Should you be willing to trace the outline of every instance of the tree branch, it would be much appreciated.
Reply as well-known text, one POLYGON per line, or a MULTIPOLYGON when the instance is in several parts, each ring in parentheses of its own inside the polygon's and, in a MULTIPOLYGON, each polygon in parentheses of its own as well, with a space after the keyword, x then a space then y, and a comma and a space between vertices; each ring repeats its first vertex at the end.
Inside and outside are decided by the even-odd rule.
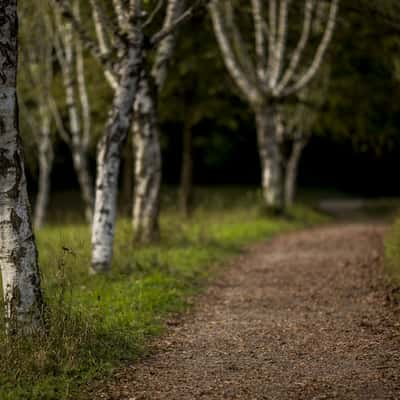
POLYGON ((170 23, 168 27, 164 27, 158 32, 153 35, 150 40, 150 45, 153 46, 157 45, 159 42, 169 35, 173 33, 175 29, 193 16, 195 12, 203 2, 202 0, 197 0, 197 1, 172 22, 170 23))
POLYGON ((220 47, 225 64, 230 74, 243 94, 251 103, 256 104, 262 100, 260 92, 256 86, 251 82, 243 71, 236 57, 231 45, 229 35, 226 28, 220 5, 218 0, 214 0, 210 3, 209 8, 211 15, 215 34, 220 47))
POLYGON ((298 91, 304 87, 313 79, 317 72, 321 64, 329 44, 332 38, 334 30, 336 23, 336 19, 338 11, 339 5, 339 0, 331 0, 331 5, 325 31, 323 37, 315 55, 314 59, 309 68, 303 76, 292 86, 286 89, 282 94, 286 96, 294 93, 298 91))
POLYGON ((305 49, 310 35, 311 29, 312 16, 315 4, 315 0, 306 0, 305 3, 304 17, 304 21, 301 36, 298 45, 294 51, 288 67, 280 83, 276 86, 276 91, 278 94, 282 92, 293 77, 299 64, 302 55, 305 49))
POLYGON ((256 62, 257 66, 257 72, 258 78, 265 87, 267 84, 267 63, 266 44, 264 28, 263 13, 263 9, 262 0, 251 0, 252 12, 254 25, 255 45, 255 52, 257 60, 256 62))

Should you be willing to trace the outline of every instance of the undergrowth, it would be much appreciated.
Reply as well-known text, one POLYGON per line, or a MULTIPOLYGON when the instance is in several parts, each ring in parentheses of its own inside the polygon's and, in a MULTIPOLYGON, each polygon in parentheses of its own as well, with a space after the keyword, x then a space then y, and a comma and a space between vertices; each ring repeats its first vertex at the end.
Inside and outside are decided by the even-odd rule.
POLYGON ((4 320, 0 325, 0 400, 60 400, 81 398, 81 385, 97 377, 104 377, 124 361, 136 359, 145 353, 148 339, 163 332, 165 319, 172 313, 180 312, 188 306, 188 299, 201 288, 209 277, 216 273, 223 260, 240 252, 244 245, 269 238, 278 233, 325 221, 324 217, 302 205, 291 210, 290 217, 268 217, 261 211, 259 195, 256 191, 236 190, 215 191, 204 190, 196 196, 200 205, 189 220, 184 220, 172 206, 174 199, 172 195, 166 196, 164 211, 161 221, 162 239, 157 245, 139 246, 132 243, 131 222, 121 217, 117 225, 112 272, 103 276, 88 276, 90 258, 90 234, 88 226, 70 220, 51 224, 37 233, 43 289, 48 310, 46 316, 48 331, 30 339, 4 335, 4 320))

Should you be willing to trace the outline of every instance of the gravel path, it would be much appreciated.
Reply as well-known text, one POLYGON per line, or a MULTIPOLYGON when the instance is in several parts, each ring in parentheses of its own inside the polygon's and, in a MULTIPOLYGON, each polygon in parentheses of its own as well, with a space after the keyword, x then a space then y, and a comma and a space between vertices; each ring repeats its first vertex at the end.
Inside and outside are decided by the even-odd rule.
POLYGON ((283 235, 265 244, 256 246, 235 260, 220 279, 200 298, 194 310, 170 327, 168 334, 156 342, 151 356, 116 373, 113 380, 94 389, 92 398, 128 400, 231 399, 255 400, 262 399, 315 399, 358 399, 363 400, 400 399, 400 330, 395 308, 388 303, 381 277, 382 267, 382 240, 385 229, 383 225, 345 224, 283 235))

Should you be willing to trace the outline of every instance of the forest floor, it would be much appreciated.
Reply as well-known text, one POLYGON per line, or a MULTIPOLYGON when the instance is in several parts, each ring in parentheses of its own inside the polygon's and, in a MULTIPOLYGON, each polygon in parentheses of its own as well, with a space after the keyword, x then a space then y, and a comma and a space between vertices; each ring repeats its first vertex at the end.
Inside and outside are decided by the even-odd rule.
POLYGON ((383 239, 387 225, 376 223, 343 223, 279 235, 267 243, 249 247, 242 255, 236 257, 205 293, 196 298, 194 308, 184 314, 170 320, 168 333, 154 341, 149 356, 116 371, 110 381, 99 381, 91 389, 90 398, 127 400, 188 399, 280 399, 342 399, 379 400, 400 398, 400 337, 399 308, 389 301, 383 274, 383 239))

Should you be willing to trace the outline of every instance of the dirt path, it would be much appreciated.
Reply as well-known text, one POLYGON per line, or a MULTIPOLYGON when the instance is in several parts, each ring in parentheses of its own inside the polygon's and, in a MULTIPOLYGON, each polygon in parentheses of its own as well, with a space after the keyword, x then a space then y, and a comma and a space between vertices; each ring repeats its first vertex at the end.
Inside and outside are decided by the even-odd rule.
POLYGON ((236 260, 220 280, 213 285, 200 299, 196 308, 157 342, 152 356, 117 373, 113 381, 92 395, 97 399, 169 399, 239 399, 243 400, 274 399, 284 400, 289 399, 358 399, 363 400, 400 399, 400 335, 393 308, 387 304, 381 280, 383 225, 352 224, 320 228, 281 236, 270 242, 256 247, 236 260))

